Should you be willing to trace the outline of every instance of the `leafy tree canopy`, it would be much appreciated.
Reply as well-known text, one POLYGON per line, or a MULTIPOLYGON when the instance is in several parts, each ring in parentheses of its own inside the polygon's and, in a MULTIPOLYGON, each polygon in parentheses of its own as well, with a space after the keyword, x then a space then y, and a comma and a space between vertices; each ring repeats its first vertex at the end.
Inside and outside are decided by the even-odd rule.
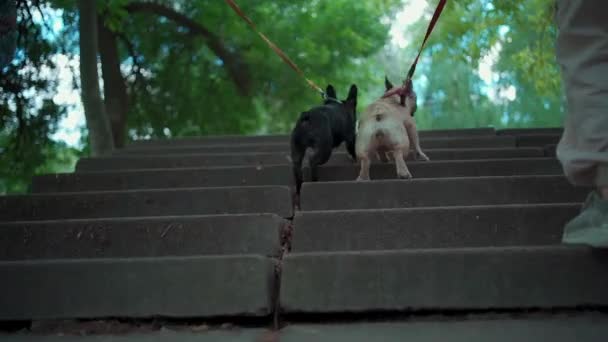
MULTIPOLYGON (((319 95, 313 91, 222 1, 150 1, 111 0, 97 2, 102 24, 113 34, 128 98, 126 109, 126 130, 128 139, 214 134, 287 133, 300 112, 320 100, 319 95)), ((491 126, 498 127, 561 126, 563 110, 559 72, 554 56, 555 28, 553 24, 552 0, 464 0, 449 2, 425 49, 414 78, 419 101, 418 124, 421 129, 491 126)), ((349 84, 356 83, 360 89, 359 111, 382 93, 385 73, 397 84, 401 81, 416 53, 437 0, 430 0, 421 18, 406 29, 405 36, 410 43, 404 47, 393 45, 389 32, 398 12, 412 0, 327 1, 321 0, 238 1, 239 5, 264 33, 287 53, 311 79, 324 88, 329 82, 336 87, 339 97, 345 97, 349 84)), ((0 71, 0 192, 23 192, 33 174, 69 170, 79 156, 87 153, 86 132, 83 145, 75 148, 52 140, 67 109, 54 101, 57 90, 56 54, 78 58, 78 11, 74 0, 18 0, 17 5, 18 38, 15 57, 11 64, 0 71), (53 35, 53 19, 44 14, 60 9, 63 30, 53 35)), ((109 82, 105 74, 101 82, 109 82)))

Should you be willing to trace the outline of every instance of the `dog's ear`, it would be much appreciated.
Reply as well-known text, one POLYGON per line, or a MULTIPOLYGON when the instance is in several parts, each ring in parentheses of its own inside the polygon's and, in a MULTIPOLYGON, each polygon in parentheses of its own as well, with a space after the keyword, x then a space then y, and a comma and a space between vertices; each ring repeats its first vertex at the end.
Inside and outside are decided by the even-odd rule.
POLYGON ((352 84, 349 90, 348 96, 343 102, 346 107, 350 107, 353 111, 354 112, 356 111, 357 103, 358 90, 356 85, 352 84))
POLYGON ((352 84, 349 90, 349 92, 346 101, 357 103, 358 90, 356 85, 354 84, 352 84))
POLYGON ((387 91, 393 88, 393 84, 389 81, 387 76, 385 74, 385 85, 386 91, 387 91))
POLYGON ((337 99, 337 97, 336 92, 334 88, 331 84, 327 86, 326 91, 326 95, 330 98, 337 99))

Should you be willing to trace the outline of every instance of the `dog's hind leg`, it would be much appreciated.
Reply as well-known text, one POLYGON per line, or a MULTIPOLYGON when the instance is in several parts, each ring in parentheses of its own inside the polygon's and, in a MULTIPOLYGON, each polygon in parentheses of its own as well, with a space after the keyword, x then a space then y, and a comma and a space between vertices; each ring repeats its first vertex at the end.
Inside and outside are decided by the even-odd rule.
POLYGON ((370 167, 370 158, 369 153, 359 153, 359 157, 361 166, 359 175, 357 179, 357 181, 371 180, 370 179, 369 171, 370 167))
POLYGON ((416 159, 420 159, 426 161, 430 160, 422 150, 419 141, 419 137, 417 132, 417 128, 415 123, 412 118, 411 120, 406 120, 404 125, 409 139, 412 143, 415 150, 416 155, 416 159))
POLYGON ((310 158, 309 163, 310 167, 311 181, 316 182, 318 181, 318 166, 326 163, 330 159, 331 155, 332 149, 331 145, 327 144, 326 146, 316 148, 310 158))
POLYGON ((346 139, 345 142, 346 148, 348 153, 351 158, 352 156, 352 161, 355 162, 357 161, 357 158, 355 150, 355 144, 356 138, 354 134, 352 137, 346 139))
POLYGON ((359 174, 356 181, 370 180, 369 170, 370 166, 370 160, 372 151, 377 153, 376 147, 372 139, 372 135, 374 134, 374 129, 368 125, 364 125, 359 131, 357 135, 356 146, 356 154, 359 160, 361 165, 359 174))
POLYGON ((395 161, 396 169, 398 178, 407 179, 411 179, 412 176, 405 162, 404 157, 407 157, 409 150, 409 146, 405 146, 397 147, 393 150, 393 154, 395 161))

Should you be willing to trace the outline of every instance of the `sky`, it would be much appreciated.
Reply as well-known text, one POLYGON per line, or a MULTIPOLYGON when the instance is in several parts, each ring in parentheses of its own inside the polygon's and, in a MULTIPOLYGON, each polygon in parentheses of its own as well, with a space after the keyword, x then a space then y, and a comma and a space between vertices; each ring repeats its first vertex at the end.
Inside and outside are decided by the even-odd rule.
MULTIPOLYGON (((80 148, 81 130, 85 125, 84 111, 82 105, 79 93, 73 89, 73 83, 74 75, 71 70, 78 72, 79 68, 79 58, 76 56, 71 58, 63 54, 57 54, 52 58, 56 65, 58 84, 53 101, 59 105, 63 105, 67 107, 67 115, 60 121, 58 130, 51 138, 57 141, 62 141, 71 146, 80 148)), ((51 23, 51 27, 54 32, 49 32, 43 24, 42 26, 42 34, 46 39, 53 40, 59 35, 64 27, 61 10, 56 10, 46 7, 44 10, 47 22, 51 23)), ((32 11, 33 20, 37 22, 42 22, 41 14, 37 11, 32 11)))
MULTIPOLYGON (((73 78, 72 69, 78 74, 79 66, 78 57, 70 59, 67 55, 57 54, 55 60, 58 70, 58 81, 57 93, 53 100, 57 105, 64 105, 68 108, 66 117, 61 120, 58 131, 53 136, 53 140, 62 141, 71 146, 80 147, 81 131, 85 124, 84 113, 79 93, 73 89, 73 78)), ((428 6, 427 0, 404 0, 402 9, 397 12, 391 23, 390 32, 390 44, 402 49, 412 43, 406 34, 408 26, 414 23, 421 18, 428 6)), ((485 91, 488 97, 492 100, 497 101, 502 98, 512 101, 516 96, 516 89, 512 86, 497 92, 493 85, 497 80, 497 75, 491 70, 501 50, 501 46, 498 42, 488 55, 481 60, 478 70, 479 77, 486 83, 485 91)), ((47 9, 47 18, 52 24, 53 32, 42 32, 50 38, 57 36, 63 27, 60 11, 47 9)), ((40 15, 34 12, 34 20, 41 20, 40 15)), ((508 32, 507 28, 504 33, 508 32)))

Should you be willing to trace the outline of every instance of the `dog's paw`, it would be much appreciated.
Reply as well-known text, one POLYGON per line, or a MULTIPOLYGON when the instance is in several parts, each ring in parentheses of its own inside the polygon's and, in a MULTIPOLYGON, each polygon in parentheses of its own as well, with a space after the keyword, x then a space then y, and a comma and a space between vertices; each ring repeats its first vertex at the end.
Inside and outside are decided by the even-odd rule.
POLYGON ((399 179, 412 179, 413 177, 411 173, 409 172, 405 172, 407 173, 398 173, 398 175, 397 175, 399 179))
POLYGON ((430 161, 430 159, 425 153, 421 151, 417 151, 416 154, 416 159, 424 161, 430 161))
POLYGON ((368 177, 364 177, 358 176, 360 177, 357 177, 356 181, 368 181, 371 179, 368 177))

